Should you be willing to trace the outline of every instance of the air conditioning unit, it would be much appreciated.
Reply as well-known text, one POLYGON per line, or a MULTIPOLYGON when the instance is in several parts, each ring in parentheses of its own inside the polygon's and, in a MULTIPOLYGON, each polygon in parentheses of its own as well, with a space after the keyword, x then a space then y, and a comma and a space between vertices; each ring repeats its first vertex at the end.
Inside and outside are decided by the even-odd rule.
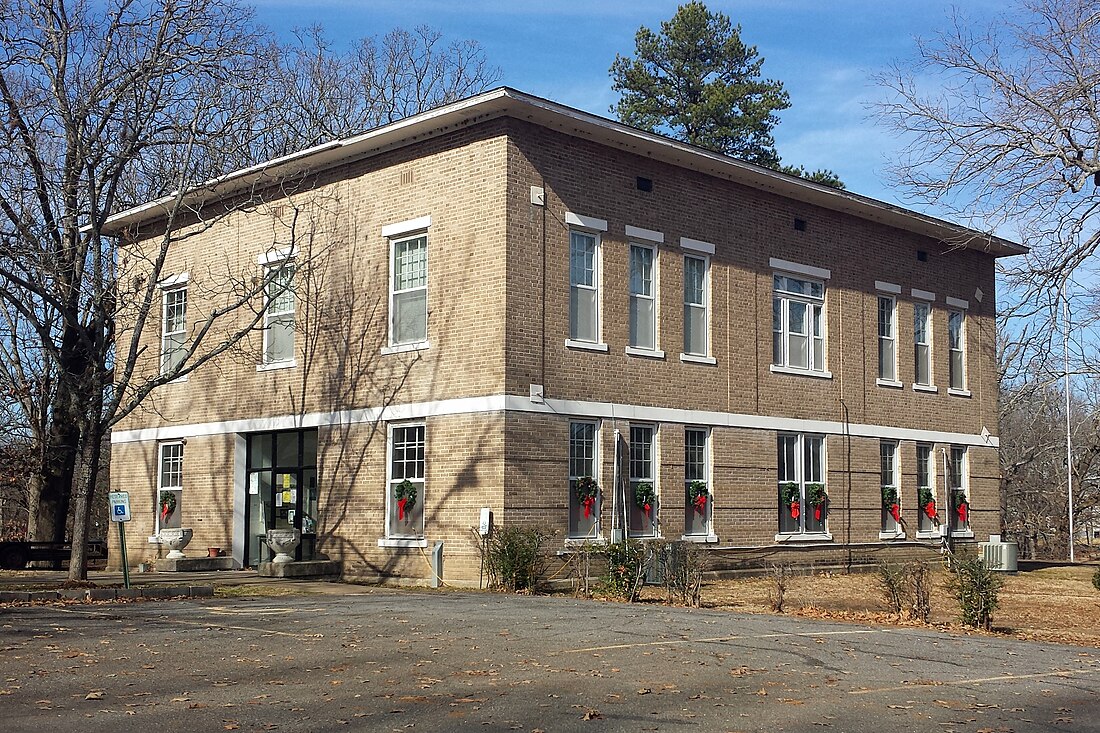
POLYGON ((1013 573, 1017 572, 1018 545, 1014 542, 1005 542, 1001 540, 999 535, 991 535, 989 543, 978 543, 982 554, 983 564, 990 570, 1013 573))

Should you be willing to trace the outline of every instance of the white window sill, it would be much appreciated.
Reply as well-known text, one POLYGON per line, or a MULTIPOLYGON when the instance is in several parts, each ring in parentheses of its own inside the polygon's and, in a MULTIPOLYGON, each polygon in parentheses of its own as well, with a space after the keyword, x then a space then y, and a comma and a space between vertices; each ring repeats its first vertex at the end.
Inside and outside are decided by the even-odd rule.
POLYGON ((256 365, 256 371, 259 372, 273 371, 285 369, 296 368, 297 365, 296 360, 287 360, 262 364, 256 365))
POLYGON ((795 368, 773 364, 769 367, 772 373, 811 377, 826 379, 832 379, 832 374, 828 371, 817 371, 806 369, 795 368))
POLYGON ((952 396, 967 397, 967 398, 971 397, 971 392, 966 389, 962 389, 948 388, 947 393, 952 396))
POLYGON ((425 341, 413 342, 404 344, 400 344, 382 347, 379 353, 386 355, 415 351, 426 350, 430 347, 429 341, 425 341))
POLYGON ((565 344, 566 348, 592 351, 605 352, 609 352, 609 347, 606 343, 600 342, 595 342, 579 341, 571 339, 566 339, 565 344))
POLYGON ((891 380, 887 380, 879 378, 875 380, 877 385, 878 386, 901 389, 905 386, 902 382, 891 380))
POLYGON ((933 540, 937 541, 943 538, 940 530, 924 531, 918 531, 915 537, 919 540, 933 540))
POLYGON ((148 536, 148 544, 158 545, 163 544, 159 536, 159 535, 148 536))
POLYGON ((681 362, 688 363, 694 363, 710 365, 716 365, 718 361, 713 357, 681 353, 679 356, 681 362))
POLYGON ((938 388, 934 385, 926 385, 913 383, 912 388, 913 390, 919 392, 938 393, 938 388))
POLYGON ((602 536, 597 536, 593 537, 572 537, 564 539, 564 546, 567 548, 575 548, 584 546, 586 544, 603 546, 608 544, 608 540, 602 536))
POLYGON ((403 538, 382 538, 377 541, 377 546, 387 548, 427 548, 427 539, 403 538))
POLYGON ((974 539, 974 532, 970 529, 966 530, 955 530, 950 533, 950 537, 956 539, 974 539))
POLYGON ((905 540, 905 535, 904 531, 884 532, 880 531, 878 536, 880 540, 890 541, 893 540, 905 540))
POLYGON ((632 356, 655 359, 664 359, 666 356, 665 352, 661 350, 653 350, 628 346, 624 348, 626 354, 632 356))
POLYGON ((830 533, 809 533, 775 534, 775 542, 780 543, 820 542, 825 541, 830 542, 834 539, 830 533))
POLYGON ((719 538, 715 535, 711 534, 705 535, 681 535, 681 541, 704 544, 716 544, 719 542, 719 538))

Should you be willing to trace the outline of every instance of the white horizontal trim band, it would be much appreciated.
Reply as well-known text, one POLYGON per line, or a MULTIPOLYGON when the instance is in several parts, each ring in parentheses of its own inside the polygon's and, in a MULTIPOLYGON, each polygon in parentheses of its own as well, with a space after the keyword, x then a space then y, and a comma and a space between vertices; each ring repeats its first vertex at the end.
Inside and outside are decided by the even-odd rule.
POLYGON ((593 217, 579 215, 572 212, 566 212, 565 217, 566 224, 600 232, 606 232, 608 229, 608 224, 606 220, 593 217))
POLYGON ((381 229, 381 235, 385 238, 390 238, 419 231, 428 229, 431 224, 431 216, 427 215, 416 218, 383 226, 381 229))
POLYGON ((936 301, 936 294, 932 292, 914 288, 911 292, 913 298, 915 298, 930 301, 936 301))
POLYGON ((630 225, 626 225, 625 232, 628 238, 643 240, 649 242, 664 243, 664 234, 661 232, 637 227, 630 225))
POLYGON ((895 294, 901 294, 902 290, 900 285, 882 281, 875 281, 875 288, 879 291, 895 294))
MULTIPOLYGON (((844 425, 841 421, 817 420, 599 402, 547 399, 541 404, 532 403, 528 395, 491 395, 372 408, 169 426, 112 432, 112 444, 165 440, 216 435, 358 424, 385 421, 412 420, 438 416, 503 412, 538 413, 563 416, 630 420, 654 423, 674 423, 698 426, 740 428, 787 432, 801 432, 844 435, 844 425)), ((943 431, 913 429, 877 425, 849 424, 851 436, 873 438, 943 443, 983 447, 999 447, 998 437, 943 431)))
POLYGON ((768 262, 771 268, 791 273, 805 275, 820 279, 829 279, 831 276, 831 270, 792 262, 772 257, 768 262))
POLYGON ((715 254, 715 245, 710 243, 685 237, 680 237, 680 244, 681 248, 704 253, 710 255, 715 254))

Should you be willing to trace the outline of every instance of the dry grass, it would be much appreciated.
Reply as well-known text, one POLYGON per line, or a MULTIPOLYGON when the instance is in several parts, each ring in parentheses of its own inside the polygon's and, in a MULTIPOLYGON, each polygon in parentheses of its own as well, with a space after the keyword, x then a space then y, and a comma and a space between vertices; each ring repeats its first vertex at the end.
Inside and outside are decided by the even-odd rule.
MULTIPOLYGON (((1093 566, 1039 570, 1006 576, 998 610, 994 614, 995 632, 1022 638, 1100 647, 1100 594, 1092 585, 1093 566)), ((798 575, 790 580, 786 604, 789 615, 869 623, 922 625, 909 619, 899 619, 887 611, 873 573, 841 574, 820 573, 811 575, 798 575)), ((751 613, 771 613, 772 579, 763 577, 709 582, 702 588, 703 607, 751 613)), ((931 626, 961 631, 957 604, 944 588, 945 570, 936 570, 933 584, 931 626)))

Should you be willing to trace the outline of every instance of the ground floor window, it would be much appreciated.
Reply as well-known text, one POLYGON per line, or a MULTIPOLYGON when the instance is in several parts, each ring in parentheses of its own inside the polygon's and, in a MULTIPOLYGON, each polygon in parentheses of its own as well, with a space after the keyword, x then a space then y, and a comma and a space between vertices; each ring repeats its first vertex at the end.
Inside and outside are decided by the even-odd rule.
POLYGON ((935 490, 935 471, 933 446, 925 444, 920 444, 916 446, 917 502, 917 509, 918 533, 932 535, 939 523, 939 513, 937 505, 935 490))
POLYGON ((795 434, 777 436, 778 462, 779 530, 780 534, 825 534, 828 505, 824 476, 825 470, 824 438, 820 436, 795 434))
POLYGON ((302 541, 296 551, 296 559, 303 560, 313 559, 316 547, 318 506, 317 467, 317 430, 254 433, 247 436, 246 461, 247 465, 246 540, 246 564, 253 567, 273 557, 265 541, 267 531, 273 529, 299 529, 302 541))
POLYGON ((641 426, 631 425, 630 430, 629 463, 630 469, 629 534, 633 537, 652 537, 656 535, 658 505, 656 477, 655 428, 651 426, 641 426))
POLYGON ((569 506, 569 538, 596 538, 599 534, 599 524, 601 491, 598 483, 597 460, 597 425, 593 422, 571 422, 569 437, 568 480, 569 506))
POLYGON ((948 489, 952 495, 950 525, 952 532, 970 532, 969 513, 970 509, 969 490, 967 478, 967 449, 962 446, 951 446, 948 462, 948 489))
POLYGON ((708 430, 688 427, 685 431, 685 484, 686 492, 685 515, 685 535, 711 535, 711 520, 713 508, 713 494, 710 489, 710 475, 708 461, 708 430))
POLYGON ((880 441, 880 471, 881 511, 881 533, 891 535, 896 535, 903 532, 902 524, 900 487, 897 458, 898 444, 893 441, 880 441))
POLYGON ((425 425, 395 425, 390 427, 390 460, 387 499, 387 537, 402 539, 419 539, 424 537, 425 477, 425 425))
POLYGON ((183 454, 184 446, 182 442, 160 443, 159 450, 158 492, 157 490, 155 526, 158 533, 160 529, 180 528, 183 508, 183 454))

